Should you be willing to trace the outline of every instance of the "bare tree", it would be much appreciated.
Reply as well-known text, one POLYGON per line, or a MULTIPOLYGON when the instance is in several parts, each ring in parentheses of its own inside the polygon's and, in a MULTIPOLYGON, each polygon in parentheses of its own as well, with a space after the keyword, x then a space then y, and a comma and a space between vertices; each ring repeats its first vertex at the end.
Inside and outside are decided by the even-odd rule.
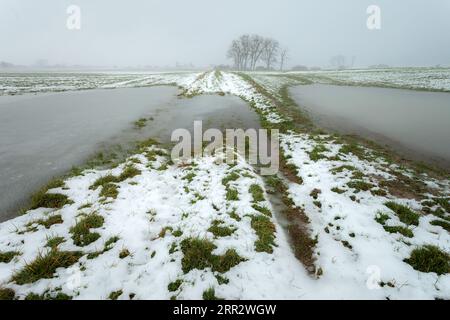
POLYGON ((331 66, 337 69, 345 69, 346 67, 346 57, 342 55, 335 55, 337 56, 333 56, 330 60, 331 66))
POLYGON ((279 48, 279 42, 276 40, 270 38, 266 38, 264 41, 264 46, 261 57, 262 61, 266 64, 266 69, 269 70, 271 69, 273 64, 277 62, 277 56, 279 48))
MULTIPOLYGON (((262 60, 265 64, 267 69, 271 69, 276 62, 279 49, 279 44, 277 40, 266 38, 255 34, 251 35, 246 34, 241 36, 237 40, 233 40, 227 52, 227 58, 233 59, 235 69, 240 70, 255 70, 258 62, 262 60)), ((287 49, 282 52, 281 70, 282 69, 287 58, 287 49)))
POLYGON ((258 35, 253 35, 250 37, 249 44, 250 64, 250 68, 251 70, 255 70, 257 62, 260 60, 261 56, 263 53, 265 41, 264 38, 258 35))
POLYGON ((233 59, 234 65, 234 66, 236 69, 241 70, 241 48, 239 43, 237 40, 233 40, 227 53, 227 57, 231 59, 233 59))
POLYGON ((286 48, 282 48, 280 52, 280 71, 283 71, 284 67, 285 64, 288 59, 288 49, 286 48))
POLYGON ((250 56, 250 36, 246 34, 247 35, 242 35, 239 39, 239 44, 240 42, 242 61, 241 70, 247 70, 250 56))

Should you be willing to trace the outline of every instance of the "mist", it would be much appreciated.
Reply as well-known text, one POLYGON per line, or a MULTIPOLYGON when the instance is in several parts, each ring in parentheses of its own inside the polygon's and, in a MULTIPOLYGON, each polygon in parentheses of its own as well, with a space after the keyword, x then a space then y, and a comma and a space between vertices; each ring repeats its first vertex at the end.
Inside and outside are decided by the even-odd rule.
POLYGON ((299 65, 328 67, 332 56, 340 54, 355 59, 355 67, 363 67, 376 64, 386 64, 392 66, 421 66, 450 65, 450 43, 447 38, 450 28, 450 2, 446 0, 427 1, 417 0, 376 1, 356 0, 339 1, 331 0, 308 1, 302 0, 269 0, 223 1, 197 0, 185 1, 177 0, 135 0, 131 2, 99 0, 95 1, 85 0, 58 1, 48 0, 32 1, 0 0, 0 60, 20 65, 33 65, 39 60, 55 65, 120 66, 173 66, 177 64, 191 64, 201 67, 233 63, 225 56, 231 41, 242 34, 259 34, 276 39, 285 47, 289 48, 288 67, 299 65), (373 3, 381 8, 381 30, 369 30, 366 25, 367 17, 366 8, 373 3), (68 15, 66 11, 69 5, 78 5, 81 10, 81 30, 69 30, 66 26, 68 15))

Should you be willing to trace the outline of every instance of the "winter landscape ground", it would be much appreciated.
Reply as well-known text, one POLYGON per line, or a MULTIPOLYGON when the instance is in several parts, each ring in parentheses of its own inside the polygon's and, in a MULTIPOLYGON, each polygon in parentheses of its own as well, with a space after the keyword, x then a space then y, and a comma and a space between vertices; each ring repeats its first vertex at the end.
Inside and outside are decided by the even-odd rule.
MULTIPOLYGON (((259 115, 262 128, 281 130, 280 172, 273 176, 259 176, 243 155, 236 155, 236 164, 222 164, 221 153, 175 164, 170 157, 170 146, 151 139, 140 141, 125 160, 102 158, 52 181, 32 197, 31 204, 18 217, 0 224, 0 297, 22 299, 450 299, 450 193, 450 175, 445 170, 410 161, 369 141, 356 137, 326 132, 316 127, 289 95, 289 87, 314 83, 378 86, 424 90, 450 91, 449 69, 392 69, 333 72, 248 73, 218 71, 175 73, 134 73, 0 74, 0 96, 101 88, 144 87, 159 85, 178 85, 180 100, 206 94, 239 96, 259 115)), ((144 120, 139 125, 151 125, 144 120)))

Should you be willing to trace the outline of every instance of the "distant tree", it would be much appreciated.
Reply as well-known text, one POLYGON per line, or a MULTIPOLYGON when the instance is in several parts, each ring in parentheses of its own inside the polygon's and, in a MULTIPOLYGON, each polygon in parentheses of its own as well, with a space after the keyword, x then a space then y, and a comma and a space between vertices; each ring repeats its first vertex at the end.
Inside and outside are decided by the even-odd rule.
POLYGON ((346 67, 346 60, 345 56, 341 55, 336 55, 331 58, 330 61, 331 66, 337 69, 345 69, 346 67))
MULTIPOLYGON (((272 69, 274 64, 278 61, 279 47, 278 41, 270 38, 265 38, 255 34, 251 35, 245 34, 234 40, 233 40, 227 52, 227 58, 232 59, 233 60, 234 68, 238 70, 256 70, 258 62, 262 61, 265 65, 266 70, 272 69)), ((287 59, 287 49, 285 49, 280 52, 281 65, 281 69, 283 68, 287 59)))
POLYGON ((265 63, 266 67, 267 71, 268 70, 272 69, 273 64, 277 62, 277 57, 279 49, 279 42, 276 40, 270 38, 266 38, 264 41, 263 48, 261 56, 261 60, 265 63))
POLYGON ((293 69, 290 70, 295 71, 307 71, 308 69, 309 68, 303 65, 297 65, 291 68, 293 69))
POLYGON ((262 37, 258 35, 252 35, 249 40, 249 48, 250 68, 251 70, 255 70, 257 64, 261 57, 262 56, 265 44, 265 39, 262 37))
POLYGON ((282 48, 280 52, 280 71, 283 71, 284 67, 285 64, 288 59, 288 49, 286 48, 282 48))

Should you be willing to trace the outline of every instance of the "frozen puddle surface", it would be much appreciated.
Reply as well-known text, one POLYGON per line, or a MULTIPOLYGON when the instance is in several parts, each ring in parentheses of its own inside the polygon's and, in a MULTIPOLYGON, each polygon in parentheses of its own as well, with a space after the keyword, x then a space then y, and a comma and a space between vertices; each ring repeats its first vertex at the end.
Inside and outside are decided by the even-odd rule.
POLYGON ((178 90, 174 87, 153 87, 151 88, 126 88, 110 90, 96 90, 37 95, 0 97, 0 221, 10 218, 17 212, 17 208, 26 202, 31 194, 53 177, 62 174, 74 166, 82 164, 87 158, 109 146, 129 143, 137 140, 153 137, 163 142, 170 141, 171 130, 182 128, 192 129, 194 120, 204 120, 205 126, 218 127, 223 124, 230 128, 237 127, 258 127, 258 116, 241 100, 236 97, 203 96, 190 99, 177 99, 178 90), (141 129, 136 129, 133 123, 140 118, 154 119, 141 129))
POLYGON ((433 160, 446 167, 450 167, 450 113, 450 93, 423 92, 408 90, 362 87, 351 87, 316 84, 317 85, 299 86, 291 89, 291 93, 296 102, 310 113, 312 117, 320 126, 351 134, 357 134, 390 146, 411 157, 422 160, 433 160))

